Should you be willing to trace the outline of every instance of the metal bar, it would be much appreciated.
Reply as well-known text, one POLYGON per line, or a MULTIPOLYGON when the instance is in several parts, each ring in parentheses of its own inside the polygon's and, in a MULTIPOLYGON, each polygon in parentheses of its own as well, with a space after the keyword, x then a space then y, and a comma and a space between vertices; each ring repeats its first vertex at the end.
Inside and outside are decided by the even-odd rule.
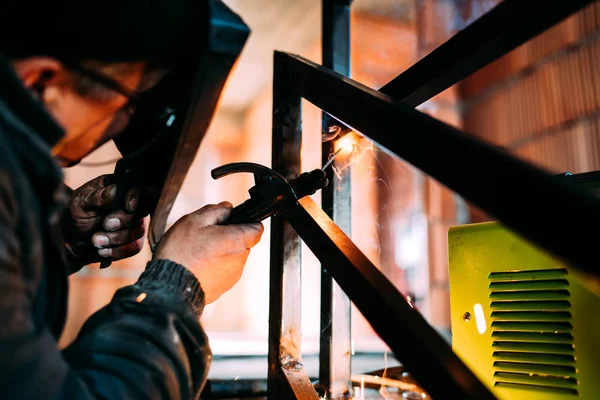
POLYGON ((460 131, 387 96, 300 57, 278 53, 275 60, 294 73, 296 87, 300 88, 301 95, 316 106, 342 120, 358 132, 367 136, 381 147, 402 158, 460 195, 466 200, 493 216, 508 227, 540 247, 561 258, 573 267, 596 278, 600 277, 600 270, 597 265, 596 239, 588 232, 600 225, 600 202, 598 198, 574 185, 558 181, 551 174, 482 141, 469 134, 460 131))
POLYGON ((285 386, 286 393, 284 397, 279 397, 276 399, 292 399, 290 398, 301 400, 319 400, 320 398, 309 379, 304 371, 285 368, 282 369, 283 379, 285 386))
POLYGON ((490 399, 495 398, 453 351, 447 343, 407 301, 395 287, 368 259, 354 244, 317 205, 313 200, 307 197, 299 201, 299 205, 288 212, 285 217, 320 261, 328 266, 330 273, 379 335, 388 345, 394 354, 413 375, 419 383, 433 398, 490 399))
MULTIPOLYGON (((300 325, 301 321, 300 305, 301 283, 301 258, 299 237, 285 220, 278 218, 271 218, 270 274, 268 382, 269 399, 282 399, 283 382, 282 365, 295 365, 300 367, 301 351, 300 345, 301 333, 300 325)), ((294 178, 301 173, 301 98, 293 82, 295 72, 276 62, 274 66, 273 101, 272 160, 272 168, 287 178, 294 178)))
MULTIPOLYGON (((322 396, 330 398, 334 395, 349 394, 351 386, 351 302, 328 273, 326 264, 321 266, 321 313, 319 367, 319 391, 322 396)), ((322 55, 323 65, 346 76, 350 76, 350 8, 351 0, 322 0, 322 55)), ((325 169, 330 185, 322 190, 322 208, 348 236, 351 230, 351 173, 349 168, 341 175, 334 174, 334 169, 339 167, 340 159, 336 157, 331 168, 325 169)), ((326 138, 329 134, 342 130, 341 125, 323 112, 322 121, 322 137, 326 138)), ((335 140, 324 141, 322 148, 322 165, 326 164, 335 151, 335 140)))
MULTIPOLYGON (((379 91, 414 107, 419 105, 430 99, 533 38, 564 19, 592 3, 595 0, 582 0, 549 2, 537 0, 503 0, 499 4, 432 51, 408 69, 379 89, 379 91)), ((338 120, 343 133, 347 133, 350 129, 338 120)))
POLYGON ((592 2, 593 0, 550 1, 542 0, 505 0, 465 28, 454 35, 447 41, 380 89, 381 92, 414 107, 430 99, 478 70, 509 52, 592 2))
POLYGON ((569 182, 573 184, 592 191, 598 192, 600 189, 600 171, 593 171, 578 174, 564 173, 554 177, 564 182, 569 182))

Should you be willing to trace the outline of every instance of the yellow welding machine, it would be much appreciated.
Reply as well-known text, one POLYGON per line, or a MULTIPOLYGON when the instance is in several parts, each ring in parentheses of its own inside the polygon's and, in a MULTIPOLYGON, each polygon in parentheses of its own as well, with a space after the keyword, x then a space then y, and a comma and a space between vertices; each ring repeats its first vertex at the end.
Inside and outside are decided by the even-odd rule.
POLYGON ((500 399, 554 400, 581 399, 600 400, 600 296, 590 290, 583 277, 563 263, 496 222, 486 222, 453 227, 449 230, 448 239, 452 343, 453 349, 481 380, 500 399))

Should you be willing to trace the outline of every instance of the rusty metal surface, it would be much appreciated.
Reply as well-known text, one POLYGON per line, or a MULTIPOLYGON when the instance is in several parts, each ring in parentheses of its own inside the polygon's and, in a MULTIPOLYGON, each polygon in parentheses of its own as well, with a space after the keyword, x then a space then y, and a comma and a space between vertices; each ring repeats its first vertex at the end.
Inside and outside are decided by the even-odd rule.
POLYGON ((282 376, 282 380, 286 387, 287 396, 278 398, 279 399, 284 399, 311 400, 320 400, 320 398, 306 374, 303 370, 289 370, 284 368, 281 372, 282 376))

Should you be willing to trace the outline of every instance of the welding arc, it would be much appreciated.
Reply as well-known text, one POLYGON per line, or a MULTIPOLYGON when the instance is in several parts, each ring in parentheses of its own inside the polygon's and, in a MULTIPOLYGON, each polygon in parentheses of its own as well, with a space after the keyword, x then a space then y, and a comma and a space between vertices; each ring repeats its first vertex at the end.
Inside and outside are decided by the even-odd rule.
POLYGON ((321 170, 325 170, 329 165, 331 165, 334 160, 339 154, 343 149, 343 147, 340 147, 329 159, 324 165, 321 170))

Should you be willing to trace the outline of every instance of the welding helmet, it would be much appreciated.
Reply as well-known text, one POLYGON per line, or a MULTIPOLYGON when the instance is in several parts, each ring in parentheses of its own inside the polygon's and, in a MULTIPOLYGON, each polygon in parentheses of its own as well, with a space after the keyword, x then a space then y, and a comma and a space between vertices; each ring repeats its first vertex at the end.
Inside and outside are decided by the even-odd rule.
POLYGON ((250 30, 243 20, 220 0, 208 1, 210 19, 205 43, 191 40, 187 46, 188 58, 178 65, 174 73, 169 74, 155 86, 140 97, 139 106, 141 110, 136 110, 124 131, 114 141, 123 157, 116 165, 115 175, 135 185, 141 185, 154 195, 151 199, 151 222, 148 235, 149 244, 153 250, 165 230, 169 213, 213 117, 224 86, 250 34, 250 30))
MULTIPOLYGON (((148 71, 159 70, 175 71, 186 68, 191 64, 197 66, 202 54, 208 48, 211 5, 209 0, 146 0, 142 2, 134 0, 108 0, 95 4, 72 0, 60 0, 50 1, 34 0, 30 1, 5 1, 0 6, 0 54, 10 59, 17 59, 35 56, 47 56, 61 61, 65 66, 96 80, 98 74, 91 75, 80 66, 83 60, 97 61, 103 63, 142 62, 149 65, 148 71)), ((114 122, 97 143, 85 143, 90 151, 114 137, 124 125, 131 107, 127 107, 116 116, 114 122)), ((116 84, 114 80, 106 75, 101 84, 116 84)), ((141 86, 149 80, 143 76, 141 86)), ((79 139, 85 138, 85 131, 79 139)))
POLYGON ((114 141, 123 158, 116 163, 115 174, 118 187, 143 187, 147 195, 146 202, 151 211, 151 221, 148 238, 151 248, 155 247, 165 230, 169 213, 210 124, 226 81, 245 44, 250 32, 244 21, 220 0, 210 0, 209 5, 207 33, 190 39, 187 49, 187 55, 179 60, 156 85, 136 96, 134 109, 128 114, 121 113, 107 129, 106 139, 119 132, 114 141))
MULTIPOLYGON (((115 175, 126 181, 121 183, 145 187, 154 195, 149 206, 152 218, 149 235, 150 245, 154 245, 165 230, 167 217, 213 116, 226 81, 245 44, 250 32, 248 26, 220 0, 105 0, 96 4, 72 0, 40 1, 30 2, 4 2, 0 7, 0 52, 14 58, 45 55, 61 60, 67 66, 120 92, 114 82, 77 64, 82 60, 96 60, 106 62, 128 62, 143 61, 153 66, 147 71, 168 71, 158 84, 147 90, 140 90, 135 93, 120 93, 130 98, 135 96, 135 107, 127 107, 117 114, 96 147, 112 138, 123 157, 117 164, 115 175)), ((152 77, 145 76, 141 86, 152 77)))

